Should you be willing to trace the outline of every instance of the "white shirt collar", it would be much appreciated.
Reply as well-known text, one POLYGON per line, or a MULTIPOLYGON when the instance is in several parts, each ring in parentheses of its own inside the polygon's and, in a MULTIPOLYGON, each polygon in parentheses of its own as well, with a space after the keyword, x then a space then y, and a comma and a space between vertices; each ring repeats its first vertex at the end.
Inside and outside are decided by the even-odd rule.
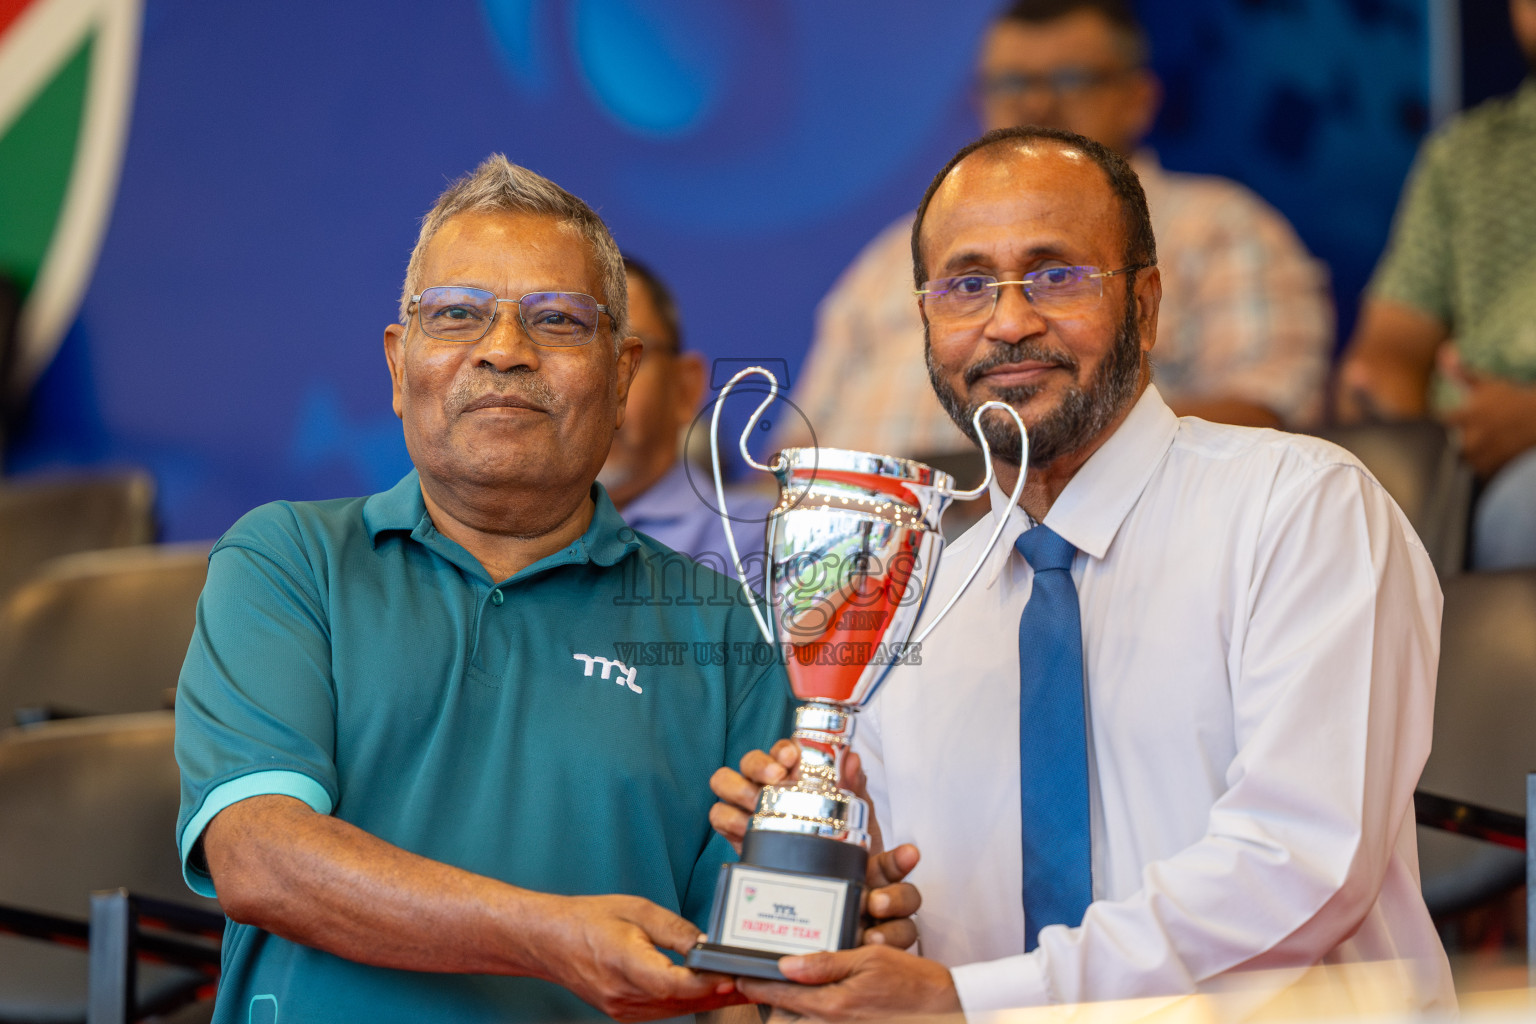
MULTIPOLYGON (((1153 385, 1149 385, 1117 428, 1073 476, 1048 513, 1044 524, 1092 558, 1103 558, 1120 527, 1142 493, 1177 432, 1178 420, 1153 385)), ((1008 563, 1012 547, 1018 536, 1034 523, 1021 507, 1009 506, 1009 496, 994 479, 988 490, 993 512, 985 521, 987 534, 996 527, 997 515, 1010 517, 981 575, 990 589, 1008 563)))

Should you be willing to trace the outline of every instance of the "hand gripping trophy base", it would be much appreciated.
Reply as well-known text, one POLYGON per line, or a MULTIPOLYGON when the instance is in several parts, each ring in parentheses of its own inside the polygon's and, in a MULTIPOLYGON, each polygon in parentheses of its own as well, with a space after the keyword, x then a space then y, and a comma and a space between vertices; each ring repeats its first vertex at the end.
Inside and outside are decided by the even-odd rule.
POLYGON ((691 967, 741 976, 785 980, 776 963, 783 955, 847 948, 858 944, 860 915, 868 858, 867 803, 837 785, 843 757, 853 730, 853 708, 830 702, 814 701, 797 709, 793 738, 801 749, 801 765, 794 778, 781 786, 764 786, 743 843, 741 862, 723 867, 717 886, 708 940, 691 949, 685 962, 691 967))

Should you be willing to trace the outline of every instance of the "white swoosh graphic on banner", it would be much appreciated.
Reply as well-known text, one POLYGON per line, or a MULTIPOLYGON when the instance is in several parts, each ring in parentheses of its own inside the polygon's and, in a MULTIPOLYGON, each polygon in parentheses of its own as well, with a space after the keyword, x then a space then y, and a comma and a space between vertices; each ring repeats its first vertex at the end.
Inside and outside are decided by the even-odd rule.
POLYGON ((34 284, 21 313, 19 375, 29 385, 46 366, 76 316, 93 271, 113 203, 124 150, 135 82, 142 14, 141 0, 39 0, 26 9, 0 40, 0 134, 7 130, 93 29, 96 34, 77 149, 59 218, 34 284))

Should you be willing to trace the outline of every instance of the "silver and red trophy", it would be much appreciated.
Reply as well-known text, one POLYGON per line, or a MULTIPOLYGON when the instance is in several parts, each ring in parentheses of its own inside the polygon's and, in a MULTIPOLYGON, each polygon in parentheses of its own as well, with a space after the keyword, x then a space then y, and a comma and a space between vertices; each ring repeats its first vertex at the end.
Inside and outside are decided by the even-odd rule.
POLYGON ((858 944, 869 844, 867 803, 838 784, 858 709, 870 700, 892 666, 911 657, 974 579, 1007 523, 1002 516, 976 563, 944 608, 913 637, 945 542, 939 522, 950 501, 978 498, 994 478, 991 450, 980 427, 982 415, 994 407, 1011 415, 1021 434, 1021 471, 1010 502, 1017 505, 1025 477, 1027 439, 1020 416, 1007 404, 991 400, 976 410, 972 421, 986 460, 986 479, 971 491, 955 491, 951 476, 915 461, 843 449, 795 448, 782 451, 767 466, 754 460, 745 445, 762 414, 778 395, 778 380, 766 369, 750 366, 722 387, 712 418, 711 441, 715 490, 735 570, 766 642, 781 648, 797 707, 792 738, 800 748, 800 768, 782 784, 763 787, 742 847, 741 861, 722 866, 708 935, 685 958, 689 967, 784 981, 776 960, 785 955, 842 949, 858 944), (748 465, 777 477, 781 496, 767 524, 766 593, 770 616, 764 617, 748 581, 726 511, 718 442, 720 415, 726 397, 742 379, 755 374, 768 378, 769 394, 749 418, 738 447, 748 465))

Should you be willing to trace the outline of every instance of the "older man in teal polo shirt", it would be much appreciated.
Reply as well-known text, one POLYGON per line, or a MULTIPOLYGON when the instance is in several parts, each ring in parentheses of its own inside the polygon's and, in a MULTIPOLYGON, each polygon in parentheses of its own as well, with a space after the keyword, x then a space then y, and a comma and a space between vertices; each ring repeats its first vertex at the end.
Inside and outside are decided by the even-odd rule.
MULTIPOLYGON (((620 421, 641 344, 626 333, 624 269, 608 231, 584 202, 497 155, 446 191, 425 219, 408 269, 399 321, 383 332, 395 403, 415 470, 391 490, 367 498, 269 504, 245 516, 216 544, 177 698, 177 750, 184 786, 178 838, 189 885, 219 899, 230 918, 216 1021, 550 1021, 606 1015, 635 1020, 697 1011, 737 999, 730 979, 685 970, 663 951, 685 952, 697 939, 727 847, 709 828, 710 773, 784 733, 789 704, 780 666, 735 656, 758 640, 746 605, 708 569, 681 583, 675 554, 628 529, 595 479, 620 421)), ((910 911, 912 890, 898 886, 891 901, 910 911)))

